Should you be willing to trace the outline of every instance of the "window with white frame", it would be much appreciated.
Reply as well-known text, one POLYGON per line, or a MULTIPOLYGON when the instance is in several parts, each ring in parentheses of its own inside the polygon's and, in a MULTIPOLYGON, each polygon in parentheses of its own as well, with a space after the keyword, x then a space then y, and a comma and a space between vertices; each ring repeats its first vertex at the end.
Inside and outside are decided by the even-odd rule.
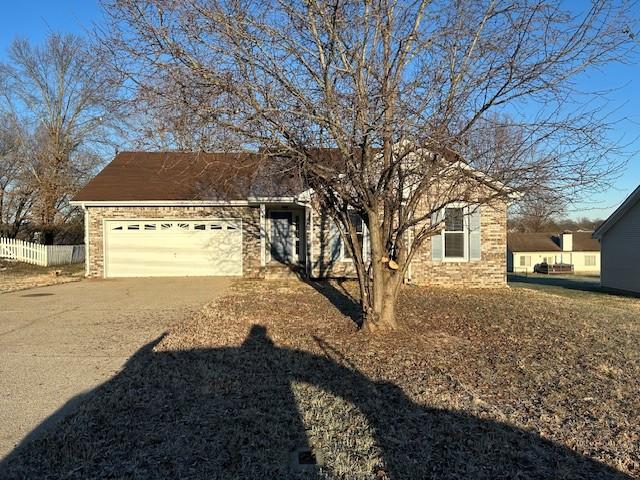
POLYGON ((522 255, 518 258, 520 258, 520 266, 523 267, 527 267, 531 266, 531 256, 522 256, 522 255))
POLYGON ((596 266, 596 256, 594 255, 585 255, 585 266, 596 266))
POLYGON ((443 236, 444 234, 444 258, 465 258, 465 246, 467 242, 467 232, 465 228, 465 216, 463 207, 449 207, 445 209, 445 218, 443 236))
MULTIPOLYGON (((364 252, 364 234, 365 228, 363 220, 361 216, 355 213, 350 213, 350 220, 355 229, 358 242, 362 252, 364 252)), ((353 258, 344 241, 342 243, 342 256, 343 260, 350 260, 353 258)))

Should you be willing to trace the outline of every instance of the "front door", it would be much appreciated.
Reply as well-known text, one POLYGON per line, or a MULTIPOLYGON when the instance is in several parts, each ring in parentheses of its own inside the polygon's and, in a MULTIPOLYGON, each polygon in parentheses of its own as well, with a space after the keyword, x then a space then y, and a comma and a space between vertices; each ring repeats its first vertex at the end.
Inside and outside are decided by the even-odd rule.
POLYGON ((290 263, 292 259, 292 216, 291 212, 271 212, 271 259, 277 261, 284 263, 290 263))

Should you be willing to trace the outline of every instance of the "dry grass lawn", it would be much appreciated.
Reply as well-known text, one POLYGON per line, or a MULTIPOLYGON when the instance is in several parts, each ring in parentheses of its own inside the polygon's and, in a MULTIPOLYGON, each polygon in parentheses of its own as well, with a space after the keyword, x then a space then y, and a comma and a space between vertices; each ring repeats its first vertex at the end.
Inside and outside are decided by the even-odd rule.
POLYGON ((84 274, 84 263, 78 264, 50 267, 42 267, 25 263, 0 259, 0 293, 4 293, 14 291, 32 288, 71 282, 80 280, 84 274))
POLYGON ((138 353, 118 376, 99 389, 82 408, 43 438, 29 445, 7 466, 9 478, 305 478, 382 479, 389 478, 480 479, 547 478, 570 479, 640 477, 640 300, 612 298, 610 302, 570 299, 526 289, 462 291, 408 287, 402 291, 398 311, 406 327, 402 332, 372 337, 355 329, 349 315, 351 285, 245 281, 237 284, 228 296, 204 309, 198 316, 175 326, 164 338, 138 353), (293 449, 311 448, 320 466, 299 468, 291 465, 293 449))

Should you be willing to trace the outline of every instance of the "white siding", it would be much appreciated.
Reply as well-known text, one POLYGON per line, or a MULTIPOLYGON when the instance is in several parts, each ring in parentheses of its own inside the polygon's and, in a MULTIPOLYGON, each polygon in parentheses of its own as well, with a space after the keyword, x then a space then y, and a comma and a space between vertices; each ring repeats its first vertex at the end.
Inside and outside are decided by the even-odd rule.
POLYGON ((533 273, 535 265, 542 263, 545 258, 549 264, 561 263, 562 252, 555 251, 553 252, 513 252, 512 268, 514 273, 533 273), (521 258, 525 258, 525 265, 521 265, 521 258))
POLYGON ((601 282, 604 287, 640 293, 640 202, 626 212, 603 236, 601 240, 602 261, 601 282))
POLYGON ((572 260, 571 262, 574 266, 574 271, 579 274, 582 273, 587 274, 596 275, 600 273, 601 260, 601 256, 600 252, 571 252, 572 260), (588 256, 595 260, 595 265, 590 265, 588 261, 588 256))

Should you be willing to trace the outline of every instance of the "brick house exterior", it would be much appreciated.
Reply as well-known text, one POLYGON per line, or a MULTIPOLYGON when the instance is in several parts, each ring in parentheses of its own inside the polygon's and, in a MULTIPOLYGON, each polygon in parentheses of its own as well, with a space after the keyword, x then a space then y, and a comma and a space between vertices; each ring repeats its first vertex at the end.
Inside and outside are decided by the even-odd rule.
MULTIPOLYGON (((237 172, 225 178, 223 199, 217 190, 215 198, 192 190, 203 170, 195 169, 196 175, 183 176, 184 169, 171 169, 177 155, 192 163, 187 154, 125 152, 119 155, 75 197, 73 203, 82 207, 85 215, 86 275, 93 278, 129 276, 233 275, 256 278, 273 276, 285 266, 312 278, 355 277, 355 268, 331 220, 314 206, 313 195, 307 191, 268 193, 253 191, 237 172), (225 242, 233 247, 227 250, 220 248, 225 242)), ((434 242, 443 242, 437 237, 427 240, 414 258, 405 279, 413 284, 464 287, 493 287, 506 285, 506 202, 483 206, 475 213, 480 228, 476 255, 455 261, 434 255, 434 242)), ((362 234, 367 237, 366 226, 362 234)))
POLYGON ((174 207, 162 206, 128 207, 87 207, 88 230, 87 257, 87 276, 93 278, 102 278, 104 274, 104 221, 109 220, 142 218, 147 219, 168 219, 173 220, 227 217, 240 217, 243 221, 243 276, 250 277, 261 277, 260 252, 259 207, 218 207, 204 206, 190 207, 186 206, 174 207))

